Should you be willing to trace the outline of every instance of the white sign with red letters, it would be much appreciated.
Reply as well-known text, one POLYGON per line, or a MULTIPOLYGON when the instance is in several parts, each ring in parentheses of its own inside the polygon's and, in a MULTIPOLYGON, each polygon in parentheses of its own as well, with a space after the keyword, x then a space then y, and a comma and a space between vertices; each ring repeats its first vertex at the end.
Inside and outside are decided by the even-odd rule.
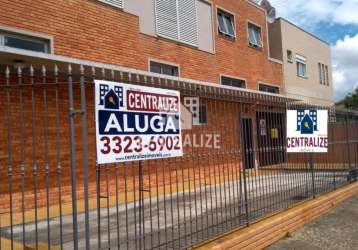
POLYGON ((96 133, 97 163, 102 164, 174 157, 178 157, 183 155, 182 146, 180 115, 180 94, 178 91, 148 87, 134 85, 100 80, 95 80, 95 111, 96 133))

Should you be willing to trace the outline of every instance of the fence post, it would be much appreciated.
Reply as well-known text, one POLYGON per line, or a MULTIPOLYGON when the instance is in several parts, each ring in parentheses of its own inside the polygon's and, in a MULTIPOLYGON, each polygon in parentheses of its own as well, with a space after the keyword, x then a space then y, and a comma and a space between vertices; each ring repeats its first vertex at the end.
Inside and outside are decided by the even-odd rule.
POLYGON ((345 122, 346 138, 346 145, 347 149, 348 157, 349 170, 353 169, 352 168, 351 164, 351 160, 350 143, 349 136, 348 119, 348 113, 346 113, 345 118, 345 122))
MULTIPOLYGON (((250 225, 249 221, 248 200, 247 192, 246 167, 244 163, 245 156, 244 145, 244 141, 243 136, 244 138, 243 129, 243 125, 244 127, 242 116, 242 105, 243 105, 240 101, 239 106, 240 104, 239 112, 240 130, 240 141, 242 160, 241 158, 243 168, 243 172, 244 190, 244 200, 246 219, 246 225, 248 226, 250 225)), ((241 207, 240 210, 241 212, 241 207)))
POLYGON ((74 119, 75 111, 73 105, 73 95, 72 72, 72 68, 70 64, 68 67, 68 93, 69 109, 70 131, 70 146, 71 152, 70 156, 71 160, 71 177, 72 195, 71 193, 72 199, 72 208, 73 230, 73 249, 78 250, 78 237, 77 233, 78 233, 77 210, 77 184, 76 153, 75 140, 74 119))
POLYGON ((86 249, 89 250, 90 248, 89 215, 89 198, 88 189, 89 185, 88 168, 88 137, 87 114, 85 86, 84 73, 84 69, 83 65, 80 65, 80 92, 81 108, 82 142, 82 146, 83 146, 82 150, 83 178, 84 195, 85 215, 85 233, 86 249))
POLYGON ((313 157, 312 153, 308 153, 309 157, 309 164, 311 172, 312 184, 312 188, 313 198, 316 198, 315 182, 315 178, 314 167, 313 157))

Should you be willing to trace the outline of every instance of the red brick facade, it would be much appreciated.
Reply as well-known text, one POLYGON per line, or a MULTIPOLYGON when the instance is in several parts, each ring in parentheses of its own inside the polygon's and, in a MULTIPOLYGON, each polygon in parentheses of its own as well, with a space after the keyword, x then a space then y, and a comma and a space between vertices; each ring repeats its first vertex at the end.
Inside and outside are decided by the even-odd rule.
POLYGON ((219 75, 223 74, 245 78, 249 89, 257 89, 257 81, 275 84, 282 86, 282 65, 268 60, 268 50, 266 18, 264 11, 244 0, 212 0, 213 18, 213 27, 216 27, 216 5, 235 14, 237 36, 235 40, 226 39, 218 35, 216 29, 214 33, 215 39, 215 53, 213 54, 167 40, 146 35, 139 32, 139 22, 138 17, 95 0, 77 0, 63 1, 51 0, 47 1, 39 0, 35 2, 30 0, 21 1, 2 1, 2 7, 0 11, 0 25, 17 28, 53 36, 54 40, 54 54, 62 55, 104 63, 124 66, 137 69, 148 70, 148 59, 151 58, 168 61, 180 65, 181 77, 211 82, 215 83, 219 82, 219 75), (247 32, 247 24, 248 20, 261 26, 263 39, 263 49, 255 49, 248 47, 247 32))
MULTIPOLYGON (((224 0, 212 1, 212 6, 215 11, 217 5, 235 14, 237 36, 235 40, 229 40, 218 35, 215 28, 215 53, 211 54, 176 42, 139 33, 138 17, 94 0, 50 0, 44 1, 18 0, 16 1, 1 1, 0 18, 0 25, 39 33, 53 37, 54 54, 127 67, 147 71, 149 58, 171 62, 180 65, 180 77, 216 83, 220 82, 219 78, 221 74, 245 78, 249 89, 257 89, 258 81, 275 84, 282 86, 282 66, 268 59, 266 20, 264 11, 243 0, 224 0), (263 38, 263 49, 255 49, 248 47, 247 34, 247 21, 251 21, 261 26, 263 38)), ((159 167, 159 180, 147 174, 145 180, 146 185, 150 182, 150 187, 155 189, 157 181, 159 186, 169 183, 169 178, 179 178, 180 182, 186 183, 195 176, 198 186, 208 178, 210 183, 218 180, 210 178, 221 172, 223 176, 218 177, 220 181, 237 178, 241 164, 238 148, 239 142, 238 105, 230 102, 208 101, 209 124, 193 130, 193 133, 221 133, 222 151, 211 151, 195 152, 197 156, 180 162, 167 164, 166 169, 171 167, 172 171, 164 173, 161 164, 150 163, 159 167), (221 114, 223 109, 227 113, 218 123, 215 118, 221 114), (231 150, 235 153, 226 155, 231 150)), ((69 165, 68 99, 66 87, 62 86, 60 90, 60 135, 62 172, 61 177, 62 198, 65 203, 71 201, 71 175, 69 165)), ((34 207, 35 181, 32 170, 31 133, 31 89, 27 88, 24 92, 25 139, 24 143, 25 177, 24 185, 26 210, 34 207)), ((36 101, 37 153, 38 175, 37 198, 39 207, 46 205, 46 174, 44 170, 44 121, 42 89, 37 89, 35 96, 36 101)), ((19 99, 20 91, 12 89, 11 100, 17 104, 11 108, 13 137, 14 171, 13 202, 15 211, 21 211, 21 176, 19 171, 20 137, 20 123, 16 123, 20 118, 19 103, 14 101, 19 99)), ((54 87, 47 91, 49 103, 48 107, 49 117, 48 132, 50 173, 49 171, 50 205, 58 202, 58 192, 56 162, 56 134, 54 98, 54 87)), ((90 184, 90 197, 96 196, 95 173, 93 111, 93 100, 88 98, 90 184)), ((1 210, 9 211, 9 192, 7 170, 8 153, 5 142, 0 148, 1 182, 7 184, 0 187, 1 210)), ((118 173, 120 193, 124 192, 125 186, 124 181, 125 171, 122 167, 118 173)), ((81 147, 79 142, 77 146, 78 154, 78 176, 82 176, 81 157, 81 147)), ((2 141, 7 142, 7 125, 3 122, 0 127, 2 141)), ((138 182, 138 171, 130 165, 128 173, 129 181, 134 176, 138 182)), ((78 118, 76 124, 76 139, 80 141, 81 129, 78 118)), ((115 168, 110 170, 110 182, 115 181, 115 168)), ((154 168, 146 165, 145 173, 152 172, 154 168)), ((75 92, 75 105, 78 106, 79 93, 75 92)), ((7 112, 4 105, 0 110, 2 117, 7 112)), ((133 190, 133 183, 128 183, 128 191, 133 190)), ((216 22, 216 14, 213 10, 213 22, 216 22)), ((79 179, 79 190, 82 186, 81 177, 79 179)), ((6 92, 4 88, 0 95, 5 96, 6 92)), ((0 84, 4 84, 3 77, 0 84)))

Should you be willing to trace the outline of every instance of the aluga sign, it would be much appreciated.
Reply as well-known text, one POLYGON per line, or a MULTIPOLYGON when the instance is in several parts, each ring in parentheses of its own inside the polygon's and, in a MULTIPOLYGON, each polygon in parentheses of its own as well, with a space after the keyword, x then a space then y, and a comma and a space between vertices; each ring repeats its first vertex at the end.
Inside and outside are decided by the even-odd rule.
POLYGON ((328 110, 321 110, 311 109, 309 110, 299 109, 297 110, 287 110, 287 152, 290 153, 311 152, 320 153, 326 153, 328 150, 328 110))
POLYGON ((96 106, 95 110, 96 130, 97 162, 99 164, 151 159, 165 158, 183 156, 180 123, 180 93, 177 91, 133 85, 99 80, 95 80, 95 96, 96 106))

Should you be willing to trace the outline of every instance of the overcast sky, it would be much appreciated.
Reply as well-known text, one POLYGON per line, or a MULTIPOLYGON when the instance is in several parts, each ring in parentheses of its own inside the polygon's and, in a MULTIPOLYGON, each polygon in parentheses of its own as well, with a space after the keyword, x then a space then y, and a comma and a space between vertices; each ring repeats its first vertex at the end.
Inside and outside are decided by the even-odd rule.
POLYGON ((358 85, 358 0, 270 0, 271 4, 276 8, 277 15, 285 18, 289 20, 326 41, 332 45, 332 54, 333 78, 336 96, 336 101, 340 100, 348 93, 353 91, 358 85))

